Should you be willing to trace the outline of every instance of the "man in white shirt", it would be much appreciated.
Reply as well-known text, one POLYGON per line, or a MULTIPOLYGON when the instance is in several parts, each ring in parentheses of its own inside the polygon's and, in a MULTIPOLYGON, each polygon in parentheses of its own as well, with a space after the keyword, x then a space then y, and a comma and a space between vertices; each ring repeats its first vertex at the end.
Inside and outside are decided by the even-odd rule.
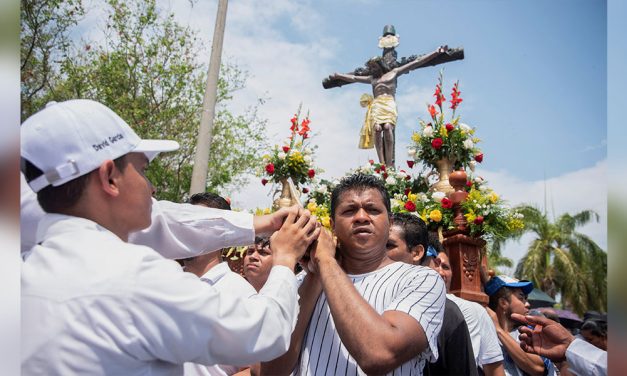
MULTIPOLYGON (((225 292, 234 296, 249 297, 258 293, 241 275, 232 271, 226 262, 222 262, 222 255, 223 249, 218 249, 205 254, 194 257, 181 260, 185 271, 194 274, 202 280, 220 291, 225 292)), ((223 376, 232 375, 239 371, 241 367, 237 365, 218 364, 212 365, 206 365, 187 362, 184 365, 184 376, 223 376)), ((189 204, 225 210, 231 210, 230 204, 223 198, 215 193, 207 192, 203 192, 192 195, 189 200, 189 204)))
POLYGON ((148 162, 159 152, 175 150, 179 145, 171 141, 141 140, 124 121, 106 106, 89 100, 73 100, 50 105, 24 122, 21 128, 22 157, 25 162, 25 175, 46 214, 38 225, 36 245, 22 267, 22 374, 68 375, 77 374, 169 375, 182 373, 182 364, 187 361, 205 364, 230 363, 250 363, 274 358, 287 350, 297 311, 296 282, 292 269, 307 247, 318 236, 319 230, 308 212, 292 208, 279 231, 273 235, 274 267, 264 289, 255 296, 245 299, 220 292, 189 273, 183 273, 179 265, 162 257, 150 248, 126 243, 130 232, 141 230, 151 225, 152 187, 144 174, 148 162))
MULTIPOLYGON (((477 365, 486 376, 504 376, 503 355, 498 339, 494 324, 484 307, 477 303, 460 298, 453 294, 447 294, 447 298, 454 302, 460 309, 465 319, 470 334, 475 360, 477 365)), ((437 258, 438 260, 436 269, 445 281, 447 292, 450 291, 452 276, 452 271, 449 258, 447 253, 437 238, 430 237, 429 242, 437 251, 437 258)))
POLYGON ((307 273, 299 289, 301 309, 289 350, 284 356, 261 366, 264 374, 287 374, 294 370, 297 375, 380 374, 421 375, 425 362, 438 359, 437 339, 442 323, 446 290, 442 280, 434 269, 420 268, 401 262, 395 262, 387 256, 386 246, 390 230, 390 200, 382 180, 370 175, 357 175, 345 177, 332 192, 331 205, 331 224, 337 239, 338 250, 329 232, 322 232, 311 255, 307 273))

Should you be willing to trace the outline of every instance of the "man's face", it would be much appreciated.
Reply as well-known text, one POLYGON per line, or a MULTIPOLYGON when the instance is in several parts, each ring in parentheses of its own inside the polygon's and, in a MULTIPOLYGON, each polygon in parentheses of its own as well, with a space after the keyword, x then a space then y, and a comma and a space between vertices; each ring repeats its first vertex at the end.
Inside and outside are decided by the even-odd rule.
POLYGON ((449 258, 443 251, 438 254, 437 260, 439 260, 439 264, 435 269, 441 276, 444 280, 446 285, 447 292, 449 292, 451 283, 452 276, 452 272, 449 258))
POLYGON ((512 293, 510 297, 509 305, 506 310, 507 316, 509 318, 513 312, 518 314, 525 315, 529 312, 530 305, 527 300, 527 297, 520 288, 513 288, 512 293))
POLYGON ((404 230, 399 226, 391 225, 390 230, 389 237, 386 246, 388 257, 395 261, 404 262, 404 263, 413 264, 414 262, 414 253, 408 248, 407 244, 404 239, 404 230))
POLYGON ((268 277, 272 267, 272 252, 268 244, 260 243, 248 247, 244 260, 244 273, 246 278, 256 289, 260 289, 265 283, 268 277))
POLYGON ((120 221, 126 222, 126 226, 129 232, 141 230, 151 225, 151 213, 152 203, 151 199, 154 189, 152 185, 145 175, 145 171, 148 165, 148 160, 143 153, 130 153, 125 156, 127 163, 121 171, 121 177, 119 180, 119 187, 120 191, 119 200, 119 205, 120 221))
POLYGON ((373 188, 362 190, 348 190, 341 194, 338 200, 338 204, 332 222, 332 226, 342 250, 351 252, 355 255, 373 250, 385 251, 390 229, 390 218, 386 207, 383 202, 383 198, 380 192, 373 188))

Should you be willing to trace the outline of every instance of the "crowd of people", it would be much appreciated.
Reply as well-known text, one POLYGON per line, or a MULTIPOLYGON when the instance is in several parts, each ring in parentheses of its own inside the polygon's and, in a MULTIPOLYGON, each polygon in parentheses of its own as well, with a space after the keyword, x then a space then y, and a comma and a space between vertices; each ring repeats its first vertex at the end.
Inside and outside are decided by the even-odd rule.
POLYGON ((51 104, 25 121, 21 128, 23 170, 22 199, 22 375, 289 375, 383 374, 398 375, 607 375, 607 320, 600 314, 588 318, 577 335, 547 317, 530 315, 527 297, 533 284, 505 276, 492 277, 484 287, 491 300, 487 308, 449 293, 452 275, 447 251, 417 215, 391 213, 388 193, 380 178, 358 174, 345 177, 331 194, 331 232, 323 229, 308 211, 296 206, 261 216, 232 211, 228 202, 212 192, 193 195, 187 204, 154 200, 154 190, 144 171, 158 153, 177 150, 175 141, 140 139, 125 121, 106 106, 86 99, 51 104), (224 247, 245 246, 243 276, 232 271, 221 256, 224 247))

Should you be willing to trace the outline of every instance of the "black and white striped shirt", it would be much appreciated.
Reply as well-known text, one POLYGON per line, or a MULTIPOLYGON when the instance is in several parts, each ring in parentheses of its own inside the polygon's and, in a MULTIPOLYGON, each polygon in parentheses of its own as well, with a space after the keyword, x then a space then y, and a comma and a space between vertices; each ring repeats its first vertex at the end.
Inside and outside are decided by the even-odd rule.
MULTIPOLYGON (((442 325, 446 292, 444 282, 437 272, 429 268, 396 262, 369 273, 358 275, 348 275, 359 292, 379 314, 393 310, 404 312, 415 318, 422 326, 428 340, 429 347, 417 357, 403 364, 387 375, 421 375, 425 361, 435 361, 437 357, 437 337, 442 325)), ((365 375, 350 355, 338 336, 324 291, 318 299, 303 341, 299 362, 294 374, 299 375, 365 375)))

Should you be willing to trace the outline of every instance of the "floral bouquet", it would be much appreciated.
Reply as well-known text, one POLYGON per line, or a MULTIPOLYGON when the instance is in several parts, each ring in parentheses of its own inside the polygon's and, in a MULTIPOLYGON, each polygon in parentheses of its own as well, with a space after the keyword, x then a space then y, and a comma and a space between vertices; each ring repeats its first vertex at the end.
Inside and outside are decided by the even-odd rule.
POLYGON ((454 169, 469 168, 474 171, 475 163, 483 161, 483 153, 475 146, 480 140, 474 136, 475 129, 465 124, 460 122, 460 116, 456 115, 456 110, 463 100, 460 96, 459 82, 455 83, 452 89, 450 102, 452 111, 450 119, 446 120, 443 105, 447 101, 442 92, 443 82, 443 76, 441 71, 434 95, 436 99, 434 104, 427 104, 428 109, 431 119, 427 122, 420 120, 421 132, 414 132, 411 137, 412 141, 408 153, 414 160, 407 163, 412 165, 416 162, 421 162, 432 168, 436 168, 435 162, 444 159, 450 160, 454 165, 454 169))
MULTIPOLYGON (((275 145, 269 154, 263 155, 264 168, 259 171, 259 175, 263 176, 261 183, 265 186, 268 182, 279 183, 286 178, 291 178, 296 187, 309 183, 312 181, 317 172, 322 172, 313 166, 313 156, 316 146, 310 146, 308 141, 310 129, 310 120, 308 115, 301 121, 299 120, 300 112, 300 106, 298 111, 291 120, 290 135, 281 146, 275 145)), ((310 191, 306 187, 302 189, 303 193, 310 191)))

